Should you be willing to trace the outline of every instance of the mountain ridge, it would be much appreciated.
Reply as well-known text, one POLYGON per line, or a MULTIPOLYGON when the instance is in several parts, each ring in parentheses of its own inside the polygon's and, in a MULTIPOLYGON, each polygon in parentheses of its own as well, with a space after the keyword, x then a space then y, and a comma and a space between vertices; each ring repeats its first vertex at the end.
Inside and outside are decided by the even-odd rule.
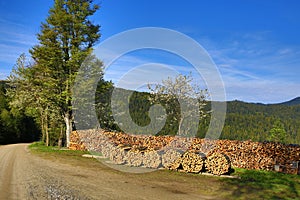
POLYGON ((300 105, 300 97, 297 97, 295 98, 285 102, 279 103, 277 104, 282 105, 292 106, 295 105, 300 105))
POLYGON ((226 101, 226 103, 235 102, 245 103, 246 104, 260 105, 264 106, 263 105, 267 106, 270 105, 284 105, 289 106, 300 105, 300 97, 296 97, 296 98, 286 101, 278 103, 268 103, 254 102, 250 102, 242 100, 232 100, 226 101))

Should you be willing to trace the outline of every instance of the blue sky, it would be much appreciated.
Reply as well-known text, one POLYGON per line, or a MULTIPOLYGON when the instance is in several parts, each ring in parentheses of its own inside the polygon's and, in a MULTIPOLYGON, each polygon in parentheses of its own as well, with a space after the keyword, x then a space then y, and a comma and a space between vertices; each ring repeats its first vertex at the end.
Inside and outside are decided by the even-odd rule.
MULTIPOLYGON (((185 34, 197 41, 206 49, 216 64, 222 76, 226 90, 227 99, 232 100, 236 99, 251 102, 275 103, 288 100, 300 95, 300 11, 300 1, 243 0, 229 1, 215 0, 210 1, 194 0, 181 1, 167 0, 129 0, 125 1, 117 0, 98 0, 102 7, 93 18, 94 22, 100 24, 102 36, 100 42, 115 34, 129 29, 143 27, 162 27, 176 30, 185 34)), ((22 53, 28 54, 28 50, 35 44, 37 44, 36 35, 39 31, 40 23, 46 18, 49 7, 53 4, 53 0, 0 0, 0 79, 4 79, 10 72, 18 56, 22 53)), ((158 62, 172 66, 177 66, 179 71, 193 71, 192 67, 181 60, 174 58, 166 53, 152 52, 133 53, 122 58, 107 70, 106 78, 116 81, 134 65, 150 62, 158 62)))

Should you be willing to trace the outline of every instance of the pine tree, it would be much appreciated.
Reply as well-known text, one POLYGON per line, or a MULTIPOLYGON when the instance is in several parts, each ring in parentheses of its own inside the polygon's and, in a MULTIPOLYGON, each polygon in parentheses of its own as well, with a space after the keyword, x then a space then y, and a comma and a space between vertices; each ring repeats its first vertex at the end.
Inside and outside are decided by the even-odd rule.
POLYGON ((38 78, 42 81, 45 89, 41 92, 48 95, 48 99, 47 102, 51 102, 52 106, 58 108, 60 116, 63 118, 66 126, 66 138, 67 146, 69 146, 70 138, 70 134, 72 130, 73 119, 72 104, 71 105, 72 97, 72 88, 77 72, 85 58, 91 53, 92 47, 100 37, 99 31, 100 25, 95 25, 88 19, 99 9, 99 5, 94 5, 92 0, 55 0, 54 6, 50 9, 48 19, 47 17, 46 22, 41 24, 41 31, 37 36, 40 44, 35 46, 30 51, 31 55, 35 62, 35 67, 38 72, 39 76, 38 78))
POLYGON ((274 123, 274 124, 273 128, 270 131, 269 139, 270 141, 279 142, 285 143, 287 138, 287 135, 283 124, 278 120, 274 123))

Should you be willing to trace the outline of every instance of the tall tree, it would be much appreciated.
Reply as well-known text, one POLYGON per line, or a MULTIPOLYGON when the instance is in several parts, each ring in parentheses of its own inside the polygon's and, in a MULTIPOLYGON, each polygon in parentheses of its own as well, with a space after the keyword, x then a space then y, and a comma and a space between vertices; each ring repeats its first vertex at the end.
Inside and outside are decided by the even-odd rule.
POLYGON ((7 91, 7 95, 9 99, 9 104, 12 111, 15 115, 21 115, 26 113, 30 116, 35 117, 41 127, 42 133, 42 139, 48 147, 49 141, 48 126, 49 122, 48 121, 50 112, 47 112, 51 106, 51 112, 58 111, 52 105, 48 99, 46 82, 42 79, 40 79, 40 73, 36 70, 36 66, 26 63, 26 58, 24 54, 23 54, 18 58, 17 62, 8 78, 9 87, 7 91))
POLYGON ((72 106, 72 88, 77 73, 83 61, 92 52, 92 47, 100 37, 99 31, 100 27, 99 25, 95 25, 90 21, 89 17, 93 15, 99 8, 99 6, 94 4, 92 0, 55 0, 54 6, 49 11, 49 15, 45 23, 42 23, 41 27, 41 31, 38 35, 39 45, 34 46, 30 51, 31 54, 36 64, 36 69, 39 73, 39 78, 44 82, 43 84, 47 89, 40 92, 48 94, 48 102, 51 102, 52 106, 58 108, 61 116, 64 120, 66 127, 66 138, 67 146, 69 146, 70 138, 70 134, 72 130, 73 119, 72 106))

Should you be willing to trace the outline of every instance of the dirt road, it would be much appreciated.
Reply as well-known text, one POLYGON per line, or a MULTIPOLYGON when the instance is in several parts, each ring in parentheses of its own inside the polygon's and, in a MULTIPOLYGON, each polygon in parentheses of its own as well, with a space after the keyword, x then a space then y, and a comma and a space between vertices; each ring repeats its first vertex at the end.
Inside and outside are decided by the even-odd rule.
MULTIPOLYGON (((13 199, 82 199, 123 199, 193 199, 218 199, 214 197, 205 196, 197 192, 197 187, 192 187, 188 184, 184 183, 184 180, 176 182, 169 179, 159 178, 152 178, 151 174, 146 175, 140 174, 141 175, 124 173, 106 167, 100 163, 95 167, 87 167, 73 163, 63 162, 51 159, 47 159, 31 154, 27 148, 28 144, 18 144, 14 145, 0 146, 0 200, 13 199)), ((156 172, 155 176, 159 176, 156 172)))

